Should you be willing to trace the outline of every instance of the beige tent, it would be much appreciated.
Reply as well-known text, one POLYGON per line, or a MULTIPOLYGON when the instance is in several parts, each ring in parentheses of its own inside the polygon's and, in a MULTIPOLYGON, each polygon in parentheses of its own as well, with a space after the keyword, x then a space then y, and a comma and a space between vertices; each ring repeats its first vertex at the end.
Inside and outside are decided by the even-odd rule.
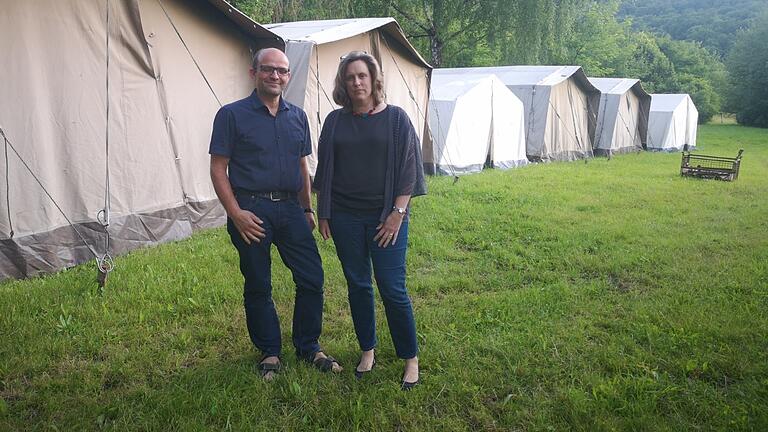
POLYGON ((392 18, 357 18, 347 19, 278 23, 264 25, 269 29, 282 37, 286 42, 286 53, 290 59, 292 72, 291 80, 284 94, 287 100, 305 109, 310 119, 313 151, 310 161, 311 174, 316 168, 317 140, 321 126, 327 114, 338 107, 333 101, 332 93, 337 69, 341 57, 351 51, 358 50, 368 52, 378 60, 383 70, 387 102, 401 107, 406 111, 419 134, 425 129, 426 111, 429 95, 429 82, 431 68, 407 40, 398 23, 392 18))
MULTIPOLYGON (((526 148, 527 157, 531 161, 573 160, 592 156, 592 146, 599 103, 599 91, 589 81, 580 66, 503 66, 450 69, 442 69, 440 73, 445 75, 454 74, 459 76, 480 75, 496 75, 524 104, 526 148)), ((431 162, 429 153, 424 151, 425 165, 431 162)))
POLYGON ((524 128, 524 110, 522 102, 495 76, 458 76, 454 74, 443 76, 440 69, 435 69, 432 76, 430 96, 429 124, 432 135, 431 146, 425 145, 425 154, 433 155, 434 163, 425 164, 425 171, 430 174, 455 175, 479 172, 486 166, 502 169, 514 168, 527 164, 524 128))
POLYGON ((589 78, 590 82, 601 91, 601 97, 594 144, 594 154, 601 156, 608 156, 615 153, 619 153, 642 150, 647 144, 648 120, 651 102, 651 96, 643 89, 639 80, 622 78, 589 78))
POLYGON ((224 215, 210 183, 208 147, 213 117, 220 105, 247 96, 253 88, 247 73, 252 51, 265 46, 283 47, 281 39, 220 0, 126 0, 114 1, 44 0, 4 2, 0 21, 0 49, 6 61, 0 71, 0 125, 2 129, 0 159, 0 278, 21 277, 51 271, 149 244, 183 238, 197 228, 221 224, 224 215))
POLYGON ((671 152, 680 151, 685 149, 692 150, 696 148, 698 117, 698 112, 692 100, 688 94, 653 94, 650 108, 648 134, 648 142, 647 149, 653 151, 666 151, 671 152))

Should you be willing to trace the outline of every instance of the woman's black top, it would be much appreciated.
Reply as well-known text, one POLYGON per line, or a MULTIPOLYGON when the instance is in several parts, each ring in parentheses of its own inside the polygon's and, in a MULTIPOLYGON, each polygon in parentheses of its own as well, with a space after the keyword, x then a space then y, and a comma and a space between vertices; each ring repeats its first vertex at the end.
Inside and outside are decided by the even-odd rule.
MULTIPOLYGON (((397 196, 408 195, 412 197, 425 195, 427 191, 422 162, 420 141, 408 116, 403 109, 394 105, 388 105, 386 110, 378 114, 386 118, 386 150, 384 184, 384 193, 379 220, 383 222, 390 215, 397 196)), ((324 122, 318 143, 318 163, 313 186, 317 192, 317 217, 321 219, 332 219, 332 192, 336 160, 335 149, 336 131, 341 115, 346 113, 344 109, 337 109, 328 114, 324 122)))
POLYGON ((374 114, 363 116, 353 114, 349 112, 342 112, 339 116, 334 138, 334 171, 332 183, 332 209, 345 210, 372 210, 381 209, 384 198, 386 175, 387 147, 389 136, 388 111, 391 107, 387 106, 383 111, 374 114))

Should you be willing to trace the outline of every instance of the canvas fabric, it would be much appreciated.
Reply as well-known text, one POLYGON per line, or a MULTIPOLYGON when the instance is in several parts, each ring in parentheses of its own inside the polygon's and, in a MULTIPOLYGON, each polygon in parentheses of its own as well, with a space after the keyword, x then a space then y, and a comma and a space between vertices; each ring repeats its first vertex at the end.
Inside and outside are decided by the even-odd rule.
POLYGON ((616 78, 590 78, 591 82, 601 91, 601 97, 594 146, 595 155, 604 155, 642 150, 647 144, 648 120, 651 96, 643 90, 639 80, 616 78))
POLYGON ((495 76, 481 77, 471 75, 466 78, 450 74, 442 77, 439 69, 433 72, 429 111, 429 125, 433 136, 429 152, 432 163, 426 163, 428 172, 447 175, 453 175, 480 172, 487 163, 496 168, 510 168, 524 165, 528 162, 525 153, 524 119, 522 102, 495 76))
POLYGON ((695 149, 696 145, 698 118, 698 112, 689 95, 685 94, 653 94, 649 117, 648 140, 647 150, 664 151, 681 151, 687 145, 690 150, 695 149))
POLYGON ((495 75, 520 99, 524 106, 526 147, 528 161, 547 161, 570 160, 591 157, 599 103, 599 90, 592 86, 579 66, 505 66, 503 67, 488 67, 441 69, 440 74, 477 75, 482 76, 495 75))
POLYGON ((341 57, 352 51, 364 51, 374 56, 381 65, 384 78, 386 101, 405 110, 421 139, 426 122, 426 114, 429 92, 430 67, 418 54, 405 38, 397 22, 391 18, 365 18, 268 24, 268 28, 286 40, 286 52, 291 63, 292 77, 284 93, 286 100, 303 108, 308 114, 313 145, 313 153, 308 159, 312 176, 317 170, 317 145, 320 131, 327 114, 340 107, 334 103, 332 96, 336 74, 341 57))
POLYGON ((261 28, 262 39, 241 28, 227 13, 236 13, 218 1, 188 0, 133 0, 109 2, 109 126, 106 122, 106 31, 107 3, 72 0, 43 0, 35 2, 7 2, 0 17, 0 49, 10 61, 0 71, 0 125, 19 155, 9 150, 7 160, 1 151, 3 171, 8 164, 8 195, 4 184, 0 191, 0 279, 28 276, 78 264, 105 252, 106 233, 96 216, 105 206, 107 165, 109 176, 111 254, 119 254, 143 245, 183 238, 195 229, 223 224, 225 216, 210 182, 207 150, 213 116, 220 106, 197 67, 203 70, 221 104, 244 97, 254 88, 247 75, 252 50, 265 46, 282 46, 279 38, 261 28), (185 49, 176 31, 188 45, 185 49))

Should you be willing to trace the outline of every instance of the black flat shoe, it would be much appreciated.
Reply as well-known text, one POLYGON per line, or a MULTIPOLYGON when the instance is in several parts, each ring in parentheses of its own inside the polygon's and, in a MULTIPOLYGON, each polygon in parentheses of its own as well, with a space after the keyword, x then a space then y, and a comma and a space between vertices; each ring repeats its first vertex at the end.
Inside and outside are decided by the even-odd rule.
POLYGON ((413 382, 409 382, 403 381, 401 386, 401 390, 404 391, 409 391, 411 390, 418 385, 419 385, 420 382, 417 378, 417 380, 413 382))
MULTIPOLYGON (((370 369, 366 371, 360 371, 356 368, 354 372, 356 378, 358 379, 362 379, 364 375, 365 374, 371 372, 376 365, 376 361, 374 357, 374 359, 370 369)), ((358 364, 358 366, 360 362, 359 360, 358 364)))

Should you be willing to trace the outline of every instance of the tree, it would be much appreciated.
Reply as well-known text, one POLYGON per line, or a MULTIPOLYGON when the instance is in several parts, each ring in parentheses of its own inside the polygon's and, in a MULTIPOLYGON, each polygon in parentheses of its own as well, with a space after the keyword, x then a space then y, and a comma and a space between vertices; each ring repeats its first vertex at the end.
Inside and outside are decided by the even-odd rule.
POLYGON ((581 12, 592 1, 588 0, 520 0, 507 2, 506 7, 498 10, 492 22, 493 27, 489 33, 489 45, 499 52, 499 64, 513 65, 518 64, 562 64, 568 56, 564 43, 573 36, 575 23, 581 12))
POLYGON ((564 41, 565 57, 560 63, 572 65, 580 65, 589 76, 601 77, 622 76, 626 70, 632 52, 635 48, 630 36, 630 22, 618 22, 615 17, 619 6, 619 2, 614 0, 603 3, 596 2, 588 5, 575 21, 574 30, 568 39, 564 41))
POLYGON ((273 13, 278 0, 226 0, 231 4, 256 21, 262 23, 267 22, 271 22, 273 18, 273 13))
POLYGON ((667 34, 676 40, 696 41, 722 58, 728 53, 734 40, 733 35, 745 28, 765 8, 766 0, 732 0, 728 1, 716 0, 624 0, 621 5, 619 16, 632 16, 635 29, 667 34))
POLYGON ((675 87, 677 92, 688 93, 696 105, 699 112, 699 121, 703 123, 708 121, 717 113, 721 111, 722 101, 721 93, 725 90, 727 80, 725 67, 716 55, 696 42, 674 40, 667 36, 657 37, 660 49, 670 60, 674 66, 675 74, 675 87))
POLYGON ((758 19, 754 21, 751 27, 738 35, 727 61, 730 78, 730 87, 728 97, 728 106, 736 113, 738 122, 742 124, 768 128, 768 46, 765 42, 768 38, 768 12, 764 12, 758 19))
POLYGON ((642 83, 645 89, 650 93, 674 93, 678 85, 675 79, 675 70, 673 65, 669 58, 663 53, 659 47, 655 36, 646 32, 639 32, 632 35, 634 48, 631 53, 625 69, 623 75, 627 77, 639 79, 642 83))
POLYGON ((481 44, 488 33, 497 12, 509 3, 502 0, 390 0, 386 2, 387 10, 393 12, 405 29, 409 38, 424 50, 423 40, 427 41, 428 58, 433 67, 456 66, 454 62, 445 63, 446 57, 455 58, 481 44))

